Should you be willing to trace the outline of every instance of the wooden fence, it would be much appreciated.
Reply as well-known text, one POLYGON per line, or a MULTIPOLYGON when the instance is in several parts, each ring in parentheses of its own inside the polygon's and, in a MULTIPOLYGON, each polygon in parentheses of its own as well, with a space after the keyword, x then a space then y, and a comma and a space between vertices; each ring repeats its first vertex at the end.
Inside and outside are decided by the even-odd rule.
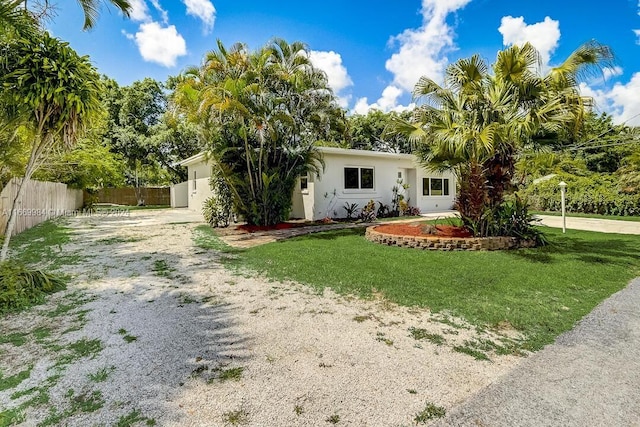
MULTIPOLYGON (((66 184, 29 180, 25 185, 21 201, 16 208, 17 220, 13 235, 17 234, 49 219, 64 215, 71 215, 83 205, 83 195, 82 190, 68 189, 66 184)), ((17 193, 21 179, 13 178, 5 187, 0 194, 0 235, 4 235, 13 201, 17 193)))
POLYGON ((96 197, 95 203, 108 203, 112 204, 134 206, 138 205, 138 194, 145 205, 165 205, 169 206, 171 204, 170 187, 142 187, 137 189, 132 187, 124 187, 122 188, 106 188, 99 190, 97 194, 91 195, 85 193, 85 197, 96 197))

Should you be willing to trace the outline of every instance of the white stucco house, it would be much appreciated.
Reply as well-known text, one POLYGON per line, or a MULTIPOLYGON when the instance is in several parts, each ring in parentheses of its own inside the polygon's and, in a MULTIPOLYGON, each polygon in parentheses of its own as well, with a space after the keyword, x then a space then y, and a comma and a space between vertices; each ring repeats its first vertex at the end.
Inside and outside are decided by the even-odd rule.
MULTIPOLYGON (((325 168, 320 176, 303 176, 298 180, 293 195, 291 217, 312 220, 316 220, 328 217, 346 217, 345 204, 357 204, 361 210, 371 199, 390 206, 394 189, 399 179, 410 187, 401 190, 410 205, 418 207, 422 213, 448 210, 453 208, 456 189, 454 174, 428 172, 418 162, 415 156, 408 154, 400 154, 326 147, 320 147, 325 163, 325 168)), ((183 206, 201 212, 203 203, 212 194, 208 181, 211 174, 211 167, 206 161, 204 153, 200 153, 179 163, 188 168, 189 180, 185 183, 178 184, 172 188, 172 200, 182 201, 183 206)))

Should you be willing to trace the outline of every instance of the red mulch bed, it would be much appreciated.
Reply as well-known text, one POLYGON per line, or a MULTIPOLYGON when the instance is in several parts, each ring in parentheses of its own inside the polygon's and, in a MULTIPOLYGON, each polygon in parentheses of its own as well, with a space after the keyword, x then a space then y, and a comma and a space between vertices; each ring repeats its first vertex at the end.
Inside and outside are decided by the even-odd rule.
POLYGON ((386 224, 375 227, 375 230, 382 233, 405 236, 441 237, 464 238, 472 237, 472 234, 468 230, 463 227, 447 225, 436 225, 437 234, 428 234, 423 231, 424 223, 400 223, 396 224, 386 224))

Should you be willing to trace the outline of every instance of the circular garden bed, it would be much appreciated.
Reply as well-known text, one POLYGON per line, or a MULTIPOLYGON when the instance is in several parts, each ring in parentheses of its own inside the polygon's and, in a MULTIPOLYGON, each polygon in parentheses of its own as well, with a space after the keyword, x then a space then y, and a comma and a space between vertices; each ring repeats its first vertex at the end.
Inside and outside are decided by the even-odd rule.
POLYGON ((433 225, 422 222, 413 222, 410 223, 386 224, 368 227, 365 236, 370 241, 391 246, 406 247, 427 250, 453 251, 458 250, 498 250, 513 249, 536 246, 534 241, 523 241, 513 237, 473 237, 465 228, 448 225, 433 225))

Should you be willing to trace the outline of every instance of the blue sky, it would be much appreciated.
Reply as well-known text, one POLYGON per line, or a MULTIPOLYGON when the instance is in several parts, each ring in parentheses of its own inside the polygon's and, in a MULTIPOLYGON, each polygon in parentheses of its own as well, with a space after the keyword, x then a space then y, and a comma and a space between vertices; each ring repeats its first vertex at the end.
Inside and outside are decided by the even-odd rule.
POLYGON ((421 74, 439 80, 447 63, 477 53, 491 63, 498 51, 506 45, 529 41, 540 50, 546 67, 557 64, 582 43, 594 39, 611 47, 617 56, 616 64, 602 76, 582 83, 583 94, 595 97, 599 110, 613 114, 616 121, 640 125, 640 95, 640 2, 636 0, 583 0, 402 0, 396 2, 373 0, 274 1, 234 0, 133 0, 134 12, 131 19, 125 19, 112 8, 104 8, 95 29, 83 33, 81 10, 74 2, 61 3, 58 15, 49 25, 54 35, 69 41, 79 53, 89 55, 99 71, 125 85, 145 77, 151 77, 161 81, 191 65, 198 65, 207 51, 213 49, 217 38, 227 45, 240 41, 253 48, 261 46, 274 37, 303 41, 310 47, 314 64, 325 70, 343 106, 353 112, 365 113, 369 108, 398 111, 411 103, 410 90, 421 74))

